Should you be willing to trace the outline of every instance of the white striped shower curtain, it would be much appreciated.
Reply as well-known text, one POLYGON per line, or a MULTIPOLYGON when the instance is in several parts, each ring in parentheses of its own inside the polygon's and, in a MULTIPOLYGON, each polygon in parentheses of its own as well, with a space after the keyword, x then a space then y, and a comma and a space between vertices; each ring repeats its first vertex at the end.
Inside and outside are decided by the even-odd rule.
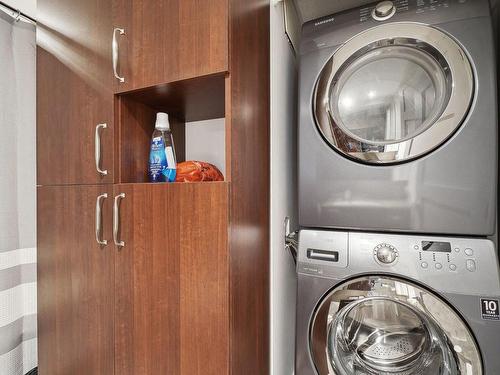
POLYGON ((36 235, 35 231, 36 219, 35 156, 35 107, 36 103, 35 84, 35 58, 36 54, 35 39, 35 26, 21 22, 16 22, 10 17, 0 12, 0 375, 24 375, 37 365, 36 321, 36 235))

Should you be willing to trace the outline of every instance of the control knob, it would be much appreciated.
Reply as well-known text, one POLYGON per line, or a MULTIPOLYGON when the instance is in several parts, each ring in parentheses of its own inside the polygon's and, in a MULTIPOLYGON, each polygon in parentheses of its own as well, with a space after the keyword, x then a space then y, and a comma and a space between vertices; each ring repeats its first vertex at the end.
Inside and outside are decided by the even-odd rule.
POLYGON ((376 260, 381 264, 388 265, 396 262, 399 255, 398 250, 393 246, 392 245, 383 243, 376 246, 374 250, 374 255, 376 260))
POLYGON ((393 2, 394 1, 383 1, 379 3, 375 6, 375 7, 372 14, 373 18, 377 20, 383 20, 387 19, 391 17, 395 14, 396 10, 396 8, 393 2))

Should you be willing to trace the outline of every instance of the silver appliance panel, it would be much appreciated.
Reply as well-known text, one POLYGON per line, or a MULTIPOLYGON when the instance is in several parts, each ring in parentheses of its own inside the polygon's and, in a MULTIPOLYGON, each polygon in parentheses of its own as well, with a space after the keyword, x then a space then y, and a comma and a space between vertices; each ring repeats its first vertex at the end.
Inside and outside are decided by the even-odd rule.
MULTIPOLYGON (((402 369, 408 364, 427 363, 430 367, 439 365, 439 361, 426 362, 425 349, 430 350, 433 341, 436 355, 445 358, 442 363, 449 363, 448 369, 460 369, 462 375, 496 374, 500 366, 498 351, 500 344, 500 317, 497 309, 500 302, 500 285, 497 253, 491 241, 478 238, 350 232, 344 231, 303 230, 299 233, 297 326, 296 339, 296 373, 303 375, 344 374, 340 371, 331 372, 340 362, 335 360, 329 346, 340 342, 338 337, 329 341, 337 333, 349 339, 343 344, 360 342, 359 355, 362 361, 361 365, 371 369, 389 366, 400 366, 400 374, 413 375, 411 364, 407 373, 402 369), (358 301, 360 305, 350 311, 342 309, 358 301), (317 259, 316 254, 330 254, 322 259, 317 259), (349 321, 354 329, 339 323, 349 321), (354 323, 353 316, 364 324, 354 323), (475 268, 466 266, 473 260, 475 268), (404 324, 396 323, 400 316, 404 324), (371 334, 374 340, 364 340, 371 334)), ((350 364, 347 351, 345 364, 350 364)))
POLYGON ((474 239, 458 237, 425 236, 314 230, 303 230, 300 232, 297 268, 298 273, 341 280, 357 274, 384 274, 403 275, 444 293, 456 293, 472 295, 500 295, 500 281, 497 256, 493 242, 485 239, 474 239), (307 252, 310 248, 339 253, 337 262, 309 258, 307 252), (392 247, 396 255, 393 262, 385 263, 380 260, 381 248, 392 247), (443 251, 438 244, 449 244, 444 246, 450 246, 450 251, 443 251), (430 242, 436 243, 435 247, 424 249, 430 242))
MULTIPOLYGON (((493 235, 495 231, 497 188, 497 154, 498 139, 496 69, 493 34, 489 3, 485 0, 408 0, 406 6, 404 1, 394 1, 397 8, 393 16, 383 21, 376 21, 370 15, 377 2, 369 6, 347 11, 307 23, 303 29, 299 75, 298 183, 299 187, 299 223, 301 227, 421 233, 435 233, 451 235, 493 235), (455 41, 466 54, 472 68, 474 79, 474 93, 467 114, 454 133, 435 148, 423 148, 432 151, 408 162, 377 165, 358 162, 332 149, 316 125, 313 108, 313 100, 317 81, 323 68, 345 42, 369 29, 384 27, 400 22, 424 25, 440 31, 455 41), (362 20, 361 12, 368 18, 362 20)), ((437 77, 428 102, 432 103, 433 90, 438 94, 440 85, 437 77)), ((421 76, 430 83, 434 81, 421 71, 421 76)), ((458 116, 454 115, 446 120, 451 125, 458 116)), ((432 111, 421 119, 432 117, 432 111)), ((348 117, 346 125, 353 127, 348 117)))
POLYGON ((489 17, 490 13, 488 0, 394 0, 395 11, 392 16, 380 21, 374 19, 373 15, 375 8, 379 2, 376 1, 369 5, 326 16, 306 23, 303 27, 300 52, 305 54, 313 50, 335 46, 343 43, 359 31, 360 27, 369 28, 384 24, 411 20, 413 22, 431 25, 447 23, 481 17, 489 17))

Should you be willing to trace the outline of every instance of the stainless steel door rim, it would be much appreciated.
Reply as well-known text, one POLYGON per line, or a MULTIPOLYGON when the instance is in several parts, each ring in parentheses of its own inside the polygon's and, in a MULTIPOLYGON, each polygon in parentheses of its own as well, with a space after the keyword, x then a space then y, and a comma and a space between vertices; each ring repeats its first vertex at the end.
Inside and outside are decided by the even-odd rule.
POLYGON ((319 131, 332 148, 351 159, 372 164, 389 164, 412 160, 428 153, 440 146, 459 128, 468 112, 474 92, 474 78, 471 65, 464 51, 450 36, 432 27, 415 23, 401 22, 381 25, 358 34, 342 45, 328 61, 320 73, 313 96, 313 114, 319 131), (364 85, 386 88, 381 100, 372 95, 375 91, 356 92, 364 85), (366 137, 362 129, 377 130, 379 134, 366 137), (344 89, 353 93, 354 98, 342 97, 344 89), (406 119, 402 111, 409 111, 414 118, 406 119), (381 112, 397 103, 394 111, 388 110, 386 114, 381 112), (374 128, 371 121, 380 123, 379 129, 374 128), (379 71, 383 77, 376 77, 379 71), (357 100, 359 104, 350 102, 357 100))
POLYGON ((456 375, 470 372, 476 375, 483 374, 481 357, 475 339, 463 319, 441 298, 427 290, 409 281, 391 276, 368 275, 356 278, 342 283, 333 289, 320 301, 311 319, 310 332, 310 353, 319 375, 375 375, 382 374, 415 375, 427 374, 442 375, 456 375))

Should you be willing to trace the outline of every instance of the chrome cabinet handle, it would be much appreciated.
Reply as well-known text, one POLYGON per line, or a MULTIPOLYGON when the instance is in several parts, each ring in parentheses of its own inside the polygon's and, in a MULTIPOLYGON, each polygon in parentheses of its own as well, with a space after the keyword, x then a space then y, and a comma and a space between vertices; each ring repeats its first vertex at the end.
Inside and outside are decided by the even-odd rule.
POLYGON ((107 240, 103 239, 101 241, 100 236, 102 229, 102 201, 108 197, 107 193, 103 194, 98 196, 96 201, 95 218, 95 230, 96 240, 99 245, 107 245, 107 240))
POLYGON ((99 173, 103 175, 107 175, 109 171, 105 170, 102 170, 100 166, 101 156, 101 147, 100 128, 105 129, 107 128, 107 124, 103 123, 97 125, 95 131, 95 159, 96 169, 99 173))
POLYGON ((125 194, 123 193, 122 193, 114 197, 113 224, 113 236, 115 245, 122 247, 125 246, 125 242, 118 239, 119 227, 120 220, 119 213, 119 200, 125 198, 125 194))
POLYGON ((117 38, 117 33, 118 31, 120 35, 125 35, 125 30, 122 28, 114 28, 113 32, 112 47, 112 53, 113 67, 114 75, 117 80, 122 83, 125 81, 124 77, 119 76, 118 71, 117 73, 118 64, 119 52, 119 48, 117 38))

